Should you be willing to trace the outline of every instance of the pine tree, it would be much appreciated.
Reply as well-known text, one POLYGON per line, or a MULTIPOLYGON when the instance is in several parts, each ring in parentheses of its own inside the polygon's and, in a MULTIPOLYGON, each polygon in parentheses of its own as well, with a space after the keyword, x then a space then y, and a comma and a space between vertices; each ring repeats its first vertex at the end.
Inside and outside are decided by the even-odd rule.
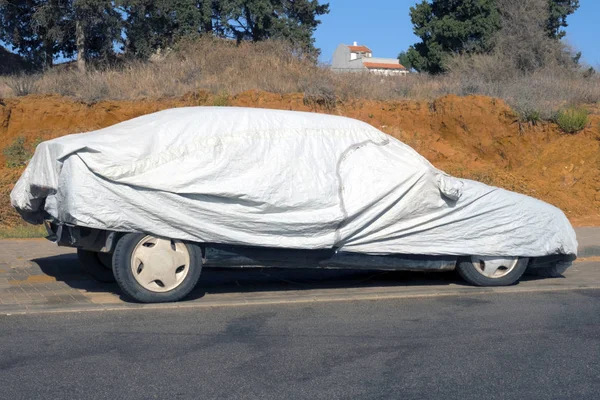
POLYGON ((573 14, 579 7, 579 0, 549 0, 549 16, 546 29, 548 34, 551 38, 560 39, 564 37, 566 32, 560 28, 566 28, 568 25, 566 21, 567 16, 573 14))
POLYGON ((246 0, 242 1, 229 1, 223 9, 226 33, 238 40, 247 40, 258 41, 270 38, 275 38, 288 40, 299 48, 307 52, 315 52, 313 34, 320 22, 316 17, 329 13, 329 3, 320 4, 318 0, 246 0))
POLYGON ((43 68, 52 66, 54 57, 64 48, 68 39, 65 34, 68 21, 62 18, 69 9, 69 2, 65 0, 0 0, 0 39, 6 43, 35 67, 43 68))
POLYGON ((470 53, 480 53, 490 51, 493 47, 493 37, 500 28, 500 17, 494 0, 466 0, 462 1, 450 0, 425 0, 410 9, 411 20, 414 26, 414 32, 422 41, 410 47, 407 53, 409 61, 416 70, 437 73, 444 71, 444 60, 448 55, 459 52, 470 53))
POLYGON ((159 50, 171 47, 182 38, 202 34, 209 34, 241 40, 259 41, 271 38, 285 39, 295 44, 297 48, 315 54, 313 33, 320 22, 317 17, 329 12, 329 4, 321 4, 317 0, 0 0, 0 38, 37 67, 49 67, 58 55, 68 58, 76 56, 79 69, 84 72, 89 61, 108 62, 115 56, 115 48, 118 43, 123 43, 123 50, 128 57, 145 59, 159 50))
POLYGON ((411 62, 406 51, 401 51, 403 52, 400 52, 397 58, 398 58, 400 64, 406 68, 407 70, 411 70, 413 67, 411 62))
POLYGON ((86 68, 85 66, 88 61, 95 60, 101 63, 107 63, 114 57, 115 53, 114 49, 115 45, 120 39, 122 24, 122 18, 115 6, 114 2, 109 0, 74 0, 71 5, 70 14, 71 23, 69 32, 74 43, 71 47, 77 52, 77 62, 79 70, 83 72, 86 68))
POLYGON ((0 0, 0 39, 7 43, 35 66, 44 68, 52 66, 54 58, 60 54, 67 58, 77 54, 79 68, 84 71, 86 60, 95 59, 102 61, 108 61, 114 53, 114 43, 119 40, 121 31, 121 17, 112 1, 108 0, 0 0))
MULTIPOLYGON (((425 0, 410 9, 410 15, 414 28, 414 33, 422 40, 409 48, 406 57, 416 70, 437 73, 444 71, 445 59, 453 54, 476 54, 487 53, 493 50, 496 43, 496 36, 501 28, 501 20, 498 3, 502 3, 504 7, 509 3, 515 8, 525 5, 523 0, 508 0, 504 1, 494 0, 425 0)), ((544 0, 547 5, 547 13, 544 11, 545 31, 550 38, 558 40, 565 36, 565 32, 561 29, 567 26, 566 18, 579 7, 579 0, 544 0)))

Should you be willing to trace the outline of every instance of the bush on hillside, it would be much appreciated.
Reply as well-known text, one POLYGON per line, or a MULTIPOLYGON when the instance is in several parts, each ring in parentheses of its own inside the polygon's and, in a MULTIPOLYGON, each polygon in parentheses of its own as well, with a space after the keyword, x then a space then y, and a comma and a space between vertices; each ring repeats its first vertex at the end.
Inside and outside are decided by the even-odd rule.
POLYGON ((16 138, 11 145, 8 146, 4 149, 3 154, 6 161, 6 165, 10 168, 15 168, 20 167, 26 165, 29 160, 32 156, 32 152, 25 146, 25 138, 21 136, 16 138))
POLYGON ((307 83, 304 92, 303 103, 308 106, 314 109, 321 107, 327 110, 331 110, 335 109, 337 101, 336 90, 335 85, 329 80, 321 79, 319 80, 315 80, 307 83))
POLYGON ((567 133, 574 133, 578 132, 582 130, 587 126, 588 122, 589 111, 581 107, 569 107, 558 112, 556 118, 556 122, 563 131, 567 133))
POLYGON ((9 76, 5 81, 6 85, 11 89, 15 96, 24 96, 35 93, 37 90, 37 82, 39 78, 37 75, 23 74, 9 76))

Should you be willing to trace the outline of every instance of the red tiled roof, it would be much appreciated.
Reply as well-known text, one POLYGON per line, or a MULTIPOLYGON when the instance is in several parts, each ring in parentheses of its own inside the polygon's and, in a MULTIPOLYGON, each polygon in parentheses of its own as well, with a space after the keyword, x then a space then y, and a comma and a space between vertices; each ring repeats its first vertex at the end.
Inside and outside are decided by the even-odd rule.
POLYGON ((362 63, 364 64, 366 68, 385 69, 407 69, 402 65, 401 64, 383 63, 366 62, 362 63))
POLYGON ((372 52, 368 47, 360 45, 361 46, 357 46, 349 45, 348 48, 349 48, 351 52, 359 52, 370 53, 372 52))

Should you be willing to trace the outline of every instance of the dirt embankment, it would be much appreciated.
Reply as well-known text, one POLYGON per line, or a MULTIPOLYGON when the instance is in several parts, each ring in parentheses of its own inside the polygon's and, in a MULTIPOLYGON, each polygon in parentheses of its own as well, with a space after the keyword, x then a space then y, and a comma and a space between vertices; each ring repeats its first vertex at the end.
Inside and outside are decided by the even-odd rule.
MULTIPOLYGON (((508 106, 501 100, 477 96, 462 97, 446 96, 433 102, 413 101, 382 102, 357 100, 338 103, 335 109, 329 111, 305 105, 301 94, 282 95, 251 91, 226 99, 203 92, 191 94, 178 99, 131 101, 111 101, 87 104, 56 96, 37 96, 0 100, 0 149, 4 149, 18 137, 25 137, 27 145, 63 135, 102 128, 137 116, 176 106, 227 104, 234 106, 245 106, 334 113, 363 120, 412 146, 438 167, 454 175, 478 180, 536 197, 560 207, 576 225, 600 225, 600 110, 593 110, 588 128, 575 135, 564 135, 554 124, 542 123, 535 126, 520 123, 508 106)), ((7 168, 5 156, 0 154, 0 225, 18 224, 19 218, 10 208, 8 195, 23 168, 7 168)))

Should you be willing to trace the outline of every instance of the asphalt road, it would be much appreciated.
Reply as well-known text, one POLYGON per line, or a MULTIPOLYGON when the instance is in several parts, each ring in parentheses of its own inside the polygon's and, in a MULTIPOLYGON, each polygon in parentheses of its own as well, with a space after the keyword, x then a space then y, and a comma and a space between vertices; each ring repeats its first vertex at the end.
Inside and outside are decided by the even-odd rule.
POLYGON ((517 293, 387 300, 186 309, 150 309, 0 316, 0 398, 5 399, 154 399, 442 399, 600 399, 600 289, 542 293, 517 293))

